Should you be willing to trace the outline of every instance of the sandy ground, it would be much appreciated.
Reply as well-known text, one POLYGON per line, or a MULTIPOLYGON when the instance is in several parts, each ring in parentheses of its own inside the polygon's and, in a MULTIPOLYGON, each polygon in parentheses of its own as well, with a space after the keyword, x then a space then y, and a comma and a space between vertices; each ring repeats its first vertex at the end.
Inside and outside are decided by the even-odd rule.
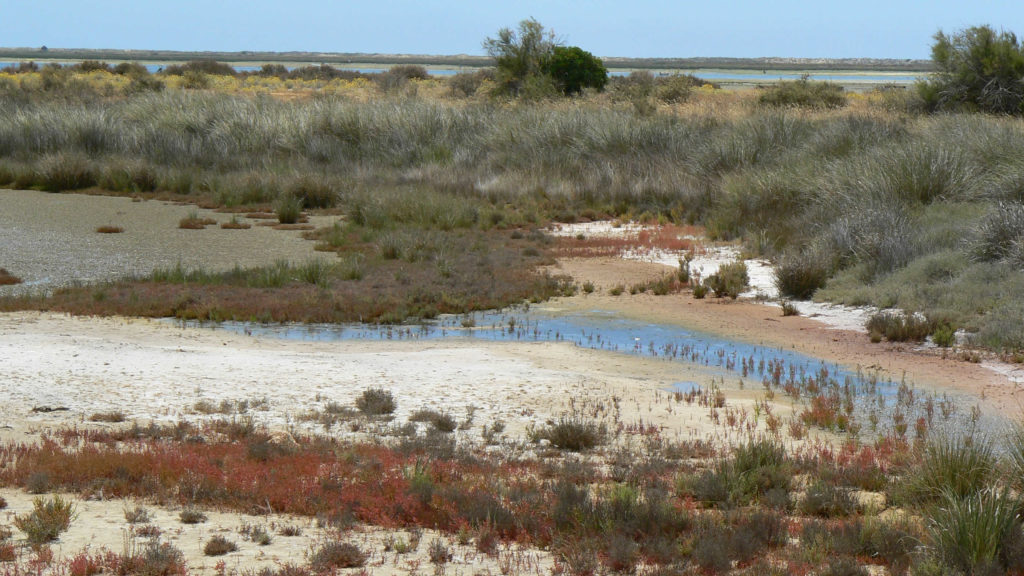
MULTIPOLYGON (((252 227, 244 230, 230 230, 211 225, 202 230, 178 229, 178 222, 193 212, 221 223, 230 221, 232 215, 154 200, 135 202, 132 198, 50 193, 20 190, 0 190, 0 266, 23 280, 22 284, 0 288, 0 295, 50 289, 78 282, 87 283, 119 277, 150 274, 154 269, 172 267, 179 263, 188 268, 200 268, 210 271, 228 270, 236 266, 248 267, 269 264, 281 259, 298 263, 317 256, 312 242, 302 239, 300 231, 275 230, 238 216, 252 227), (124 229, 123 233, 103 234, 95 232, 99 226, 117 226, 124 229)), ((310 224, 324 227, 337 219, 332 217, 317 217, 310 224)))

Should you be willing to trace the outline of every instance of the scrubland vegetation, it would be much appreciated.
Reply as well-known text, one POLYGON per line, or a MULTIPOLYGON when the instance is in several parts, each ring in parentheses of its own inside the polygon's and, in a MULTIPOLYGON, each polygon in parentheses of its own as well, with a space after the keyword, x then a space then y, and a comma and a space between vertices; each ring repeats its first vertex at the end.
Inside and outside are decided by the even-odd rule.
MULTIPOLYGON (((436 287, 417 297, 405 294, 393 319, 424 314, 417 300, 451 311, 561 293, 545 281, 506 282, 515 288, 470 304, 468 295, 481 293, 478 278, 503 273, 519 277, 546 257, 543 243, 512 240, 549 221, 609 217, 700 223, 716 238, 742 238, 749 251, 776 259, 783 295, 898 308, 923 314, 931 326, 968 330, 977 344, 998 350, 1024 347, 1020 323, 1024 282, 1020 255, 1024 132, 1018 119, 965 113, 927 115, 916 93, 895 88, 857 95, 808 81, 786 83, 751 94, 721 92, 685 78, 656 78, 644 73, 612 80, 603 93, 525 103, 488 97, 497 84, 486 78, 424 79, 404 70, 395 83, 377 78, 305 80, 268 75, 217 75, 221 68, 195 65, 178 75, 54 69, 0 75, 0 93, 9 119, 0 129, 0 179, 9 186, 57 191, 98 188, 116 194, 166 196, 241 211, 265 209, 338 210, 346 216, 344 223, 315 234, 324 249, 341 254, 320 286, 352 285, 365 296, 368 283, 397 285, 426 273, 436 287), (163 91, 136 90, 140 77, 167 85, 163 91), (187 87, 188 73, 206 78, 198 89, 187 87), (444 293, 455 303, 440 305, 444 293)), ((249 318, 256 316, 225 300, 185 315, 249 318)), ((110 290, 95 312, 123 306, 116 294, 149 303, 137 284, 110 290)), ((309 314, 310 319, 382 318, 382 307, 341 314, 309 314)), ((161 299, 190 298, 182 288, 161 281, 161 299)), ((29 304, 46 307, 63 299, 96 302, 87 294, 29 304)), ((312 286, 289 285, 298 294, 319 294, 312 286)), ((127 311, 143 314, 150 303, 127 311)), ((165 306, 148 313, 176 313, 165 306)))
MULTIPOLYGON (((480 72, 440 80, 411 65, 377 75, 271 65, 246 75, 214 62, 194 62, 151 75, 139 66, 84 63, 72 69, 29 66, 0 75, 0 185, 56 192, 75 190, 186 201, 235 213, 273 218, 293 227, 311 213, 337 215, 336 225, 308 232, 323 258, 220 273, 174 267, 137 278, 1 300, 0 307, 223 320, 400 322, 573 294, 574 282, 537 271, 556 256, 614 251, 614 243, 552 239, 539 230, 549 223, 610 218, 702 227, 714 239, 741 240, 747 253, 773 259, 782 296, 893 308, 871 319, 872 340, 931 340, 948 347, 962 328, 977 346, 1010 353, 1024 349, 1024 126, 1012 115, 978 115, 968 101, 945 98, 938 84, 857 94, 804 79, 745 93, 726 92, 688 76, 656 77, 644 72, 610 80, 601 92, 544 84, 536 77, 480 72)), ((554 574, 866 574, 867 563, 895 574, 999 574, 1024 572, 1023 433, 1017 428, 1004 436, 978 429, 975 411, 960 432, 936 430, 957 411, 951 399, 917 398, 905 384, 890 399, 834 378, 740 359, 743 377, 762 376, 765 390, 751 414, 730 407, 720 390, 673 395, 673 402, 699 403, 715 423, 730 429, 729 442, 664 437, 659 428, 575 411, 510 437, 500 421, 486 424, 477 440, 451 413, 423 408, 396 424, 396 398, 384 388, 366 388, 351 406, 332 403, 298 418, 323 425, 326 434, 273 435, 228 405, 195 407, 201 414, 232 413, 200 424, 124 425, 121 412, 90 416, 95 426, 44 432, 39 442, 0 445, 0 486, 137 500, 180 509, 180 523, 205 522, 208 509, 310 516, 336 536, 306 553, 305 562, 260 575, 299 576, 366 567, 374 553, 344 538, 358 523, 405 531, 439 530, 427 553, 440 574, 457 543, 500 558, 513 542, 552 554, 554 574), (772 412, 776 393, 795 400, 788 424, 772 412), (363 437, 343 439, 329 432, 342 426, 363 437)), ((182 552, 159 538, 159 529, 145 548, 70 561, 68 574, 183 574, 182 552)), ((685 259, 678 273, 627 290, 663 294, 692 286, 695 297, 736 298, 749 278, 741 261, 695 283, 685 259)), ((39 555, 75 520, 73 504, 53 495, 12 520, 39 555)), ((250 531, 240 543, 223 535, 205 541, 204 554, 216 557, 271 538, 250 531)), ((0 561, 22 568, 8 529, 0 527, 0 561)), ((210 225, 196 215, 178 223, 187 230, 210 225)), ((418 547, 392 538, 384 551, 418 547)), ((19 281, 0 268, 0 284, 19 281)), ((145 515, 125 507, 126 521, 145 515)))

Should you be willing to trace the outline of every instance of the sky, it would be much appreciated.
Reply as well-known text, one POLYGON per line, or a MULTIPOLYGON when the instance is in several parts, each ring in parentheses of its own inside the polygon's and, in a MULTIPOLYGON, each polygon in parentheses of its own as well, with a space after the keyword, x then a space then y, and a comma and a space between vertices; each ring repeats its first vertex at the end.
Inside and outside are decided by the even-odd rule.
POLYGON ((502 27, 515 27, 520 20, 533 17, 550 29, 567 45, 576 45, 601 57, 682 57, 929 58, 932 36, 940 29, 948 33, 983 23, 1024 36, 1024 0, 818 0, 814 2, 791 0, 694 1, 690 0, 531 0, 516 2, 441 0, 366 0, 357 2, 318 0, 1 0, 4 28, 0 32, 0 47, 102 48, 198 51, 288 51, 429 54, 483 54, 482 41, 502 27))

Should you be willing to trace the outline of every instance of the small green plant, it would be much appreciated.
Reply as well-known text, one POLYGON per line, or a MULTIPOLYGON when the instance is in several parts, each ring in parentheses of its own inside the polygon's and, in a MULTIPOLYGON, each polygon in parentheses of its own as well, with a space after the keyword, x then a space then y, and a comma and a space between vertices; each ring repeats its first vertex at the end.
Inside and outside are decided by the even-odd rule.
POLYGON ((707 296, 708 289, 706 285, 702 283, 703 284, 698 284, 693 287, 693 297, 696 299, 703 299, 707 296))
POLYGON ((458 426, 455 418, 446 412, 441 412, 430 409, 420 409, 410 415, 409 422, 429 422, 438 432, 449 433, 455 431, 458 426))
POLYGON ((394 398, 391 392, 380 388, 371 388, 364 391, 355 401, 356 406, 359 411, 368 416, 379 416, 392 414, 397 408, 394 398))
POLYGON ((33 510, 27 514, 14 516, 14 526, 24 532, 29 543, 34 544, 43 544, 56 540, 60 534, 67 530, 75 516, 73 503, 57 495, 49 499, 37 498, 33 500, 33 510))
POLYGON ((782 311, 784 317, 797 316, 799 315, 799 311, 795 304, 788 301, 784 301, 781 306, 782 311))
POLYGON ((585 294, 592 294, 595 290, 595 286, 593 282, 588 280, 583 283, 582 289, 585 294))
POLYGON ((618 284, 609 289, 609 294, 613 296, 620 296, 625 290, 625 286, 622 284, 618 284))

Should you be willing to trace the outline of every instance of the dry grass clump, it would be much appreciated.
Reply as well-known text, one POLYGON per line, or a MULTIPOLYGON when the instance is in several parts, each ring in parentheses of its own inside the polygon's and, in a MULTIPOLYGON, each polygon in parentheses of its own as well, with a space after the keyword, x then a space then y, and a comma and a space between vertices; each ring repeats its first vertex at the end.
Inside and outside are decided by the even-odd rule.
POLYGON ((19 277, 14 275, 4 268, 0 268, 0 286, 7 285, 13 285, 21 283, 22 279, 19 277))
POLYGON ((89 421, 92 422, 118 423, 126 421, 126 416, 122 411, 115 410, 113 411, 92 413, 89 417, 89 421))
POLYGON ((312 554, 310 558, 310 565, 317 573, 321 573, 342 568, 358 568, 364 566, 368 557, 357 545, 347 542, 323 542, 312 554))
POLYGON ((116 234, 124 232, 124 228, 120 226, 110 225, 102 225, 96 228, 96 233, 107 234, 116 234))
POLYGON ((190 229, 194 230, 203 229, 207 226, 217 224, 217 221, 211 218, 201 218, 196 210, 191 210, 188 215, 180 220, 178 227, 181 229, 190 229))
POLYGON ((379 388, 371 388, 365 390, 355 401, 355 405, 359 411, 368 416, 383 416, 392 414, 397 407, 394 397, 390 391, 379 388))

